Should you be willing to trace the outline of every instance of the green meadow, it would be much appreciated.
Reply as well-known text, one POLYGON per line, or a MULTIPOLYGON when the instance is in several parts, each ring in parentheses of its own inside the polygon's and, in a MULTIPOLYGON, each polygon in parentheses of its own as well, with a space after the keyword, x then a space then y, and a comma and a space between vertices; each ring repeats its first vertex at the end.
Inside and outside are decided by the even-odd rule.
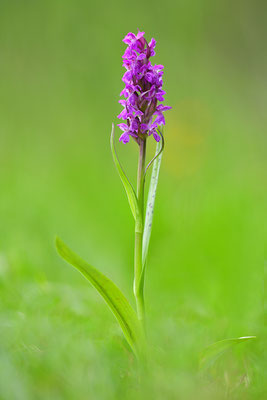
MULTIPOLYGON (((264 56, 265 7, 263 3, 198 0, 135 1, 93 2, 84 0, 10 1, 1 0, 0 25, 0 400, 131 400, 135 399, 172 400, 263 400, 267 398, 266 317, 264 313, 264 221, 265 166, 266 86, 264 56), (121 57, 126 47, 122 40, 126 33, 144 30, 148 39, 154 36, 157 41, 155 62, 165 65, 164 88, 167 92, 165 104, 174 108, 166 113, 165 144, 159 181, 145 286, 149 350, 149 367, 141 371, 114 317, 94 288, 79 273, 60 258, 55 249, 55 236, 59 236, 75 251, 116 283, 134 306, 132 290, 134 224, 125 193, 113 164, 109 141, 112 122, 118 123, 117 115, 121 110, 119 94, 123 86, 121 57), (223 348, 203 361, 203 352, 211 344, 222 340, 256 335, 256 338, 223 348)), ((135 186, 138 151, 135 142, 124 145, 118 141, 120 130, 116 127, 116 147, 122 164, 135 186)), ((155 143, 151 137, 148 143, 149 158, 155 153, 155 143)))

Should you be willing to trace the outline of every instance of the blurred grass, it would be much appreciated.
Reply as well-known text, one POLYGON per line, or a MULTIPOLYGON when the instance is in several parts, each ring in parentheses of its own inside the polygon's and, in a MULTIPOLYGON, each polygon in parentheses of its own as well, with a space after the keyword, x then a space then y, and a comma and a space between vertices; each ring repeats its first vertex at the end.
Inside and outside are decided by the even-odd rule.
MULTIPOLYGON (((2 1, 0 19, 0 188, 0 399, 131 399, 135 398, 232 399, 263 399, 266 395, 266 330, 263 319, 263 236, 265 164, 263 128, 265 122, 266 81, 264 77, 267 61, 263 59, 264 15, 266 6, 249 2, 173 1, 146 3, 138 1, 131 5, 121 1, 92 3, 84 1, 2 1), (122 85, 121 55, 124 50, 123 35, 139 27, 158 40, 156 61, 165 64, 166 104, 174 106, 166 116, 166 145, 160 179, 146 285, 150 343, 152 348, 151 365, 145 381, 138 384, 138 372, 114 318, 96 293, 83 278, 59 259, 54 248, 54 238, 57 233, 78 253, 114 280, 132 300, 133 221, 110 155, 109 140, 111 125, 120 109, 117 101, 122 85), (258 339, 225 356, 214 369, 204 373, 198 373, 198 354, 205 346, 218 340, 246 335, 257 335, 258 339)), ((134 181, 136 165, 136 148, 133 143, 126 146, 117 145, 122 161, 134 181)))

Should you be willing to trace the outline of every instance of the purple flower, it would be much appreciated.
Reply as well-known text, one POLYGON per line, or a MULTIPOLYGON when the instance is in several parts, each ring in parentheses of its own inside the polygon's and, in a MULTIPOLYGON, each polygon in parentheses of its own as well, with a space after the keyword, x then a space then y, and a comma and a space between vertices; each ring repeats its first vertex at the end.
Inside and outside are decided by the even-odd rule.
POLYGON ((144 32, 138 32, 136 36, 134 33, 129 32, 122 41, 128 45, 123 56, 123 66, 127 69, 122 79, 125 85, 119 96, 124 96, 125 100, 118 100, 123 107, 122 111, 117 117, 127 122, 118 124, 118 125, 123 132, 119 139, 124 143, 128 143, 131 137, 137 142, 152 134, 157 143, 160 139, 160 135, 156 132, 160 125, 165 125, 164 111, 172 108, 158 103, 164 101, 164 97, 165 93, 162 88, 163 65, 152 65, 149 59, 155 55, 156 40, 152 38, 148 44, 144 36, 144 32))

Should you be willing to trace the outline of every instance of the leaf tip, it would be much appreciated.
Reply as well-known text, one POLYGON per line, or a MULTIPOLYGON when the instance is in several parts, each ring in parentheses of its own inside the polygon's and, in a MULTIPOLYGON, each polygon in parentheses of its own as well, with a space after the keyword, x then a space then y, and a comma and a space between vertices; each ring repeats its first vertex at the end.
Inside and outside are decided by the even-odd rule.
POLYGON ((111 146, 114 138, 114 123, 112 123, 111 136, 110 138, 111 142, 111 146))
POLYGON ((55 245, 58 250, 59 244, 60 246, 61 239, 57 236, 55 236, 55 245))
POLYGON ((63 253, 64 244, 62 240, 57 236, 55 238, 55 246, 57 251, 62 258, 64 258, 63 253))

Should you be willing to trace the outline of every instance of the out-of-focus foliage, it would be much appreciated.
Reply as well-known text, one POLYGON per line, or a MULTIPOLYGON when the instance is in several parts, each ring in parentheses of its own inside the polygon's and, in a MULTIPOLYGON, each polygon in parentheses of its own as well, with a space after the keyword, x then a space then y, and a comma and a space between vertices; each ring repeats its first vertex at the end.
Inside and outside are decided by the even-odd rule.
MULTIPOLYGON (((192 0, 146 2, 138 0, 133 4, 124 1, 100 2, 60 0, 36 1, 2 0, 0 18, 0 291, 0 399, 24 400, 52 399, 191 399, 257 399, 266 397, 266 350, 263 305, 263 244, 265 141, 263 134, 266 123, 266 64, 264 42, 266 8, 264 2, 192 0), (121 40, 128 31, 136 32, 138 28, 157 39, 156 62, 165 64, 166 104, 174 106, 166 115, 165 147, 160 174, 146 278, 146 294, 151 362, 144 382, 140 381, 134 361, 115 321, 99 296, 77 272, 63 263, 53 247, 56 233, 87 260, 116 282, 131 301, 133 270, 133 219, 110 155, 109 140, 111 126, 121 108, 117 102, 122 85, 121 57, 125 47, 121 40), (225 339, 256 334, 258 339, 241 344, 221 357, 213 370, 198 371, 199 354, 207 345, 225 339)), ((135 142, 125 145, 117 143, 118 152, 129 177, 135 183, 137 154, 135 142)), ((151 139, 149 153, 153 156, 156 147, 151 139)))

